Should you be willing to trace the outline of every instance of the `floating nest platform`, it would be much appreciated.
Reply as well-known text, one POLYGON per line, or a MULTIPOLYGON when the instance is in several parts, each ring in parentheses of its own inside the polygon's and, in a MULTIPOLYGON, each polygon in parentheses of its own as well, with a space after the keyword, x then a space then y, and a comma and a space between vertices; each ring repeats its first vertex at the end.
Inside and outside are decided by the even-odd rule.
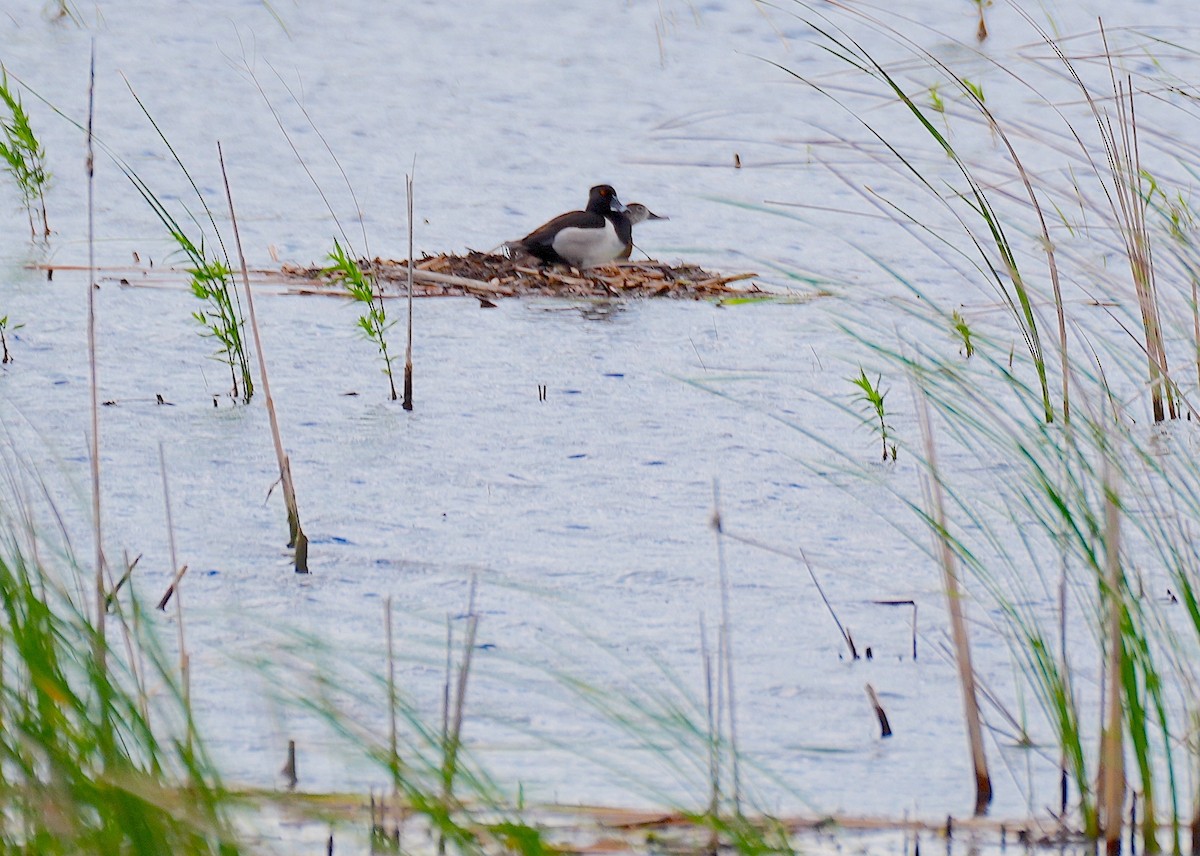
MULTIPOLYGON (((686 263, 675 266, 656 261, 621 262, 579 270, 569 267, 532 264, 527 259, 516 259, 501 255, 472 251, 464 255, 445 254, 420 258, 413 269, 414 294, 421 297, 470 295, 482 300, 530 295, 593 298, 634 297, 666 297, 688 299, 712 299, 765 293, 751 281, 757 274, 720 275, 686 263)), ((284 265, 282 271, 287 280, 308 283, 304 290, 325 293, 341 288, 339 278, 323 268, 284 265)), ((374 273, 386 288, 407 289, 408 262, 376 258, 358 261, 364 272, 374 273)))

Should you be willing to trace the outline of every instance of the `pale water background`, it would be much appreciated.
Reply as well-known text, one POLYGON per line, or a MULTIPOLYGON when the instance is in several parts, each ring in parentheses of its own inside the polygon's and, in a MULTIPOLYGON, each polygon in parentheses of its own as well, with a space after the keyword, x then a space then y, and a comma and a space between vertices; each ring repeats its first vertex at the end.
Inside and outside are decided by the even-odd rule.
MULTIPOLYGON (((904 495, 918 495, 913 458, 878 466, 875 437, 844 409, 865 349, 840 329, 847 322, 886 337, 906 316, 889 308, 907 293, 857 246, 901 269, 925 292, 1005 325, 991 295, 938 269, 888 221, 860 216, 865 206, 829 165, 880 193, 905 194, 905 181, 841 144, 862 132, 855 120, 776 67, 835 81, 845 68, 817 47, 803 7, 732 1, 338 3, 226 1, 204 3, 114 2, 79 8, 87 28, 48 20, 39 1, 0 6, 0 62, 73 120, 85 117, 89 42, 96 38, 96 135, 164 198, 198 212, 189 188, 125 86, 133 86, 225 223, 215 142, 222 141, 251 266, 321 262, 338 229, 246 69, 251 69, 358 249, 362 246, 352 198, 289 87, 338 157, 356 193, 373 255, 405 255, 404 174, 415 166, 418 252, 488 249, 583 201, 598 181, 672 219, 638 228, 637 242, 650 255, 730 272, 757 270, 771 287, 807 298, 796 303, 722 307, 697 301, 635 301, 607 311, 551 299, 508 300, 484 312, 473 299, 420 300, 415 310, 416 411, 389 402, 373 349, 357 332, 351 303, 265 291, 256 304, 310 548, 311 577, 293 575, 287 558, 274 459, 261 395, 247 408, 223 398, 227 377, 189 315, 197 306, 181 278, 160 287, 123 287, 106 275, 97 301, 101 416, 105 546, 110 560, 141 553, 137 590, 154 599, 171 578, 157 449, 166 451, 192 661, 193 699, 214 756, 231 783, 274 786, 288 738, 299 743, 301 788, 320 790, 381 788, 385 777, 328 736, 322 724, 271 703, 267 677, 240 663, 265 656, 290 633, 308 634, 336 650, 353 715, 383 729, 382 691, 356 670, 383 671, 383 598, 395 600, 402 686, 432 721, 439 709, 446 616, 461 640, 470 578, 478 575, 479 643, 467 705, 466 744, 501 784, 533 801, 700 805, 704 777, 678 782, 658 755, 588 710, 565 686, 559 671, 615 697, 702 690, 700 619, 712 640, 719 617, 713 483, 729 530, 807 555, 843 621, 875 660, 851 663, 802 563, 745 546, 727 544, 740 737, 757 803, 766 810, 938 816, 969 811, 973 798, 954 664, 940 653, 946 625, 938 568, 924 555, 922 530, 884 490, 843 470, 858 467, 904 495), (862 688, 869 681, 881 693, 897 735, 883 742, 862 688), (910 610, 874 602, 910 598, 919 603, 920 658, 910 657, 910 610), (803 204, 800 221, 747 209, 767 201, 803 204)), ((85 273, 31 270, 30 262, 87 263, 83 135, 26 92, 56 179, 47 201, 54 233, 47 249, 29 243, 14 193, 4 184, 0 220, 0 314, 23 326, 10 336, 14 362, 0 371, 0 421, 7 465, 28 494, 43 479, 81 557, 89 556, 85 273)), ((988 8, 992 37, 974 53, 975 5, 964 0, 887 4, 888 19, 980 81, 994 107, 1019 116, 1028 94, 1002 68, 1045 47, 1008 3, 988 8)), ((1093 33, 1098 13, 1142 71, 1153 71, 1146 33, 1182 38, 1199 22, 1194 2, 1029 3, 1028 13, 1060 34, 1093 33)), ((174 262, 158 221, 103 153, 96 171, 97 258, 102 266, 174 262)), ((995 815, 1035 815, 1056 800, 1055 760, 994 738, 995 815)), ((1036 735, 1049 736, 1029 694, 1019 688, 999 616, 975 606, 977 668, 1036 735)), ((909 393, 899 376, 886 383, 897 436, 917 441, 909 393)), ((942 463, 989 484, 1006 473, 951 443, 942 463)), ((1159 44, 1174 74, 1196 78, 1196 58, 1159 44)), ((1156 133, 1184 140, 1196 134, 1179 110, 1156 133)), ((895 126, 895 137, 927 148, 923 130, 895 126)), ((1096 674, 1084 644, 1081 673, 1096 674)))

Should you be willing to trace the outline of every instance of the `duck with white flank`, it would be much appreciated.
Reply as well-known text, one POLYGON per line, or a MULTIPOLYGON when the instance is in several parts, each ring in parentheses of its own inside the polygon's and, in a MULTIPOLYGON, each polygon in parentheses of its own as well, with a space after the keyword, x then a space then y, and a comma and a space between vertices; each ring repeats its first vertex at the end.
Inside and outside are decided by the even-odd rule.
POLYGON ((505 246, 511 251, 523 251, 549 263, 565 263, 577 268, 582 268, 609 263, 628 253, 632 246, 632 222, 627 213, 627 208, 619 200, 613 186, 598 185, 591 188, 586 210, 565 213, 544 224, 520 240, 510 242, 505 246))
MULTIPOLYGON (((631 225, 636 225, 642 222, 650 220, 668 220, 669 217, 658 215, 648 209, 648 207, 640 203, 634 202, 627 205, 626 216, 629 218, 631 225)), ((625 260, 629 259, 633 248, 632 240, 618 258, 625 260)))

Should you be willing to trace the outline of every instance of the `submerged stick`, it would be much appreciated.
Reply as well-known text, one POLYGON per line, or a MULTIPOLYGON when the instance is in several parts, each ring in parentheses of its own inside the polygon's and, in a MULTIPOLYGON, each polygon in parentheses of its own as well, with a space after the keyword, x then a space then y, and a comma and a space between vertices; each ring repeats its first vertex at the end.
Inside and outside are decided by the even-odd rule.
POLYGON ((407 308, 407 342, 406 347, 402 406, 407 411, 413 410, 413 377, 412 349, 413 337, 413 302, 414 262, 413 180, 411 175, 406 175, 406 190, 408 225, 408 242, 409 248, 407 270, 408 301, 407 308))
POLYGON ((274 402, 270 391, 264 352, 252 298, 248 270, 243 251, 221 146, 218 141, 218 154, 230 212, 232 229, 240 265, 249 316, 257 354, 261 381, 279 468, 289 527, 289 547, 294 547, 294 568, 296 573, 308 573, 307 556, 308 540, 301 527, 289 460, 283 448, 274 402))

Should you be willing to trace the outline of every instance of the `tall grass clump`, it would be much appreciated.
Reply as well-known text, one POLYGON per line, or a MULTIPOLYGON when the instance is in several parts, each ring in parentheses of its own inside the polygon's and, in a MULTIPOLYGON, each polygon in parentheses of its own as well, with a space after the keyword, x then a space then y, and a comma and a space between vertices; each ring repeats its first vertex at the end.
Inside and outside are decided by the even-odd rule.
POLYGON ((183 739, 191 727, 191 711, 155 640, 140 632, 148 624, 131 598, 112 599, 114 637, 123 636, 125 657, 100 634, 96 620, 71 593, 80 570, 72 565, 48 567, 38 557, 62 552, 25 543, 38 537, 30 519, 0 519, 0 736, 0 813, 0 849, 8 853, 81 854, 235 854, 241 852, 229 818, 230 801, 200 743, 183 739))
POLYGON ((389 383, 391 401, 398 399, 393 370, 393 358, 388 351, 387 332, 395 322, 387 319, 386 310, 382 289, 375 286, 376 279, 365 273, 359 263, 351 257, 339 241, 335 238, 334 247, 327 257, 331 264, 323 273, 339 278, 350 296, 365 307, 358 319, 358 325, 366 338, 376 346, 383 362, 383 371, 389 383))
MULTIPOLYGON (((850 128, 830 134, 840 155, 825 165, 834 178, 923 255, 899 260, 877 249, 851 246, 901 289, 900 296, 872 302, 870 317, 848 302, 838 305, 837 322, 883 372, 905 376, 928 407, 939 453, 912 451, 916 467, 942 497, 935 504, 898 480, 881 484, 895 496, 893 524, 927 555, 932 570, 951 560, 961 571, 962 599, 980 601, 993 622, 988 630, 1009 648, 1020 687, 1040 703, 1035 736, 1065 776, 1063 825, 1116 849, 1129 813, 1128 794, 1136 794, 1140 812, 1136 830, 1146 851, 1182 850, 1182 829, 1200 815, 1200 780, 1183 772, 1193 768, 1200 641, 1200 556, 1195 547, 1194 521, 1200 518, 1200 469, 1184 426, 1152 427, 1193 411, 1194 385, 1171 373, 1166 351, 1186 342, 1190 361, 1200 356, 1200 323, 1195 298, 1200 261, 1186 203, 1200 175, 1200 153, 1178 142, 1179 127, 1190 121, 1188 102, 1156 97, 1169 74, 1134 47, 1138 73, 1127 71, 1116 33, 1100 29, 1072 40, 1072 55, 1027 17, 1040 49, 992 57, 901 19, 848 7, 827 14, 796 4, 835 67, 803 80, 845 108, 850 128), (1057 315, 1057 361, 1042 357, 1041 311, 1057 315), (990 89, 986 106, 976 81, 1000 79, 1019 93, 1015 107, 990 89), (932 91, 944 98, 936 125, 910 94, 932 91), (887 196, 872 189, 878 171, 892 179, 887 196), (997 293, 1008 312, 994 317, 985 301, 997 293), (896 134, 896 117, 911 119, 915 136, 896 134), (976 284, 984 300, 964 300, 963 283, 976 284), (879 314, 890 311, 892 335, 881 333, 879 314), (1063 390, 1060 402, 1048 397, 1052 379, 1063 390), (961 325, 966 310, 974 318, 967 338, 961 325), (923 524, 915 533, 900 507, 923 524), (942 275, 929 274, 926 253, 942 275)), ((879 486, 834 437, 823 446, 879 486)))
POLYGON ((49 185, 51 177, 46 164, 45 148, 37 138, 30 123, 30 117, 14 87, 10 83, 6 70, 0 65, 0 100, 8 116, 0 117, 0 159, 16 185, 28 218, 31 238, 38 238, 39 227, 35 222, 35 217, 40 219, 41 238, 50 236, 45 200, 45 192, 49 185))

